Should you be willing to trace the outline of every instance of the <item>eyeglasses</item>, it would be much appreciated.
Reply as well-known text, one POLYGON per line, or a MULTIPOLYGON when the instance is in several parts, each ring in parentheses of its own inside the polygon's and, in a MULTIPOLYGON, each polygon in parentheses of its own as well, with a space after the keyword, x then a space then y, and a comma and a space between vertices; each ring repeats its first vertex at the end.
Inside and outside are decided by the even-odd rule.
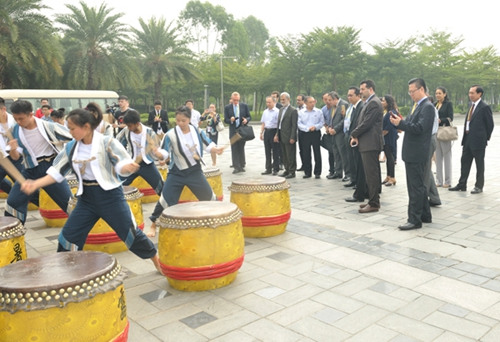
POLYGON ((415 92, 421 88, 416 88, 416 89, 408 91, 408 95, 410 95, 410 96, 415 92))

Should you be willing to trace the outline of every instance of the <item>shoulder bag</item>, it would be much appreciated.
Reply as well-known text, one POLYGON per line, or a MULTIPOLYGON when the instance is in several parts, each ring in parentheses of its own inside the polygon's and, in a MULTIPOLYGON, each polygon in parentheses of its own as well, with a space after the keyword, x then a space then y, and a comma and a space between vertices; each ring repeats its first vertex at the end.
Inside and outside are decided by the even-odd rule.
POLYGON ((456 126, 453 126, 453 122, 448 119, 450 123, 450 126, 440 126, 438 127, 437 136, 437 140, 442 141, 453 141, 458 139, 458 130, 456 126))

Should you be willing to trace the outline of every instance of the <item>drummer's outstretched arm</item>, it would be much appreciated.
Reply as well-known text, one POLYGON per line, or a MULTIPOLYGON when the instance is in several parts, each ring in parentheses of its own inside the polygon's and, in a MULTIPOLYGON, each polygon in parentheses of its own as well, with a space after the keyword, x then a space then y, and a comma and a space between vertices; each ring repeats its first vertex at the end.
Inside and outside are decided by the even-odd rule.
POLYGON ((56 181, 51 175, 47 175, 43 177, 35 180, 29 179, 27 179, 21 186, 21 190, 27 194, 29 195, 31 194, 40 188, 56 183, 56 181))

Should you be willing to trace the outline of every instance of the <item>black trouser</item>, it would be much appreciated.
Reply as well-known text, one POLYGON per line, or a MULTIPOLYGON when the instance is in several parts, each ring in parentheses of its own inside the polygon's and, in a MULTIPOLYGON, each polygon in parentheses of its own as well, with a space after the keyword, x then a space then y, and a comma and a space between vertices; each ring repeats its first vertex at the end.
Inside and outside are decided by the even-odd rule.
POLYGON ((245 164, 245 145, 246 141, 240 140, 231 145, 231 153, 233 166, 235 170, 240 170, 244 168, 245 164))
POLYGON ((290 144, 289 140, 287 141, 282 141, 280 138, 281 155, 281 159, 285 169, 285 172, 289 174, 295 174, 297 168, 296 161, 296 143, 292 144, 290 144))
POLYGON ((395 177, 395 160, 393 151, 391 147, 391 146, 387 145, 384 145, 384 153, 386 157, 387 176, 393 178, 395 177))
POLYGON ((369 200, 368 204, 372 207, 376 208, 380 208, 380 196, 379 194, 381 186, 380 163, 378 158, 381 151, 368 151, 366 152, 361 152, 361 156, 364 170, 367 188, 368 192, 369 200))
POLYGON ((351 182, 356 184, 357 180, 357 162, 355 154, 355 148, 350 147, 350 135, 347 131, 344 135, 345 146, 346 150, 346 157, 348 172, 349 177, 351 182))
POLYGON ((408 222, 414 224, 421 224, 422 220, 431 221, 432 217, 428 199, 427 190, 424 184, 427 176, 425 172, 426 162, 405 162, 406 175, 408 196, 409 196, 408 213, 408 222))
POLYGON ((311 147, 313 152, 315 165, 314 168, 314 175, 321 175, 322 163, 321 159, 320 146, 321 132, 316 130, 308 132, 299 131, 300 139, 303 139, 303 145, 304 149, 303 154, 304 159, 303 162, 304 172, 306 176, 311 176, 312 169, 311 152, 311 147))
POLYGON ((485 165, 484 161, 485 153, 485 148, 481 149, 473 150, 471 149, 469 144, 467 134, 465 140, 463 147, 461 161, 461 175, 457 186, 461 187, 466 188, 469 175, 473 160, 475 161, 476 167, 476 180, 475 187, 483 190, 484 182, 484 175, 485 165))
POLYGON ((268 129, 266 128, 264 132, 264 136, 263 138, 265 150, 266 163, 265 168, 270 173, 271 169, 275 172, 279 172, 280 158, 280 146, 278 142, 274 142, 274 138, 278 129, 268 129))

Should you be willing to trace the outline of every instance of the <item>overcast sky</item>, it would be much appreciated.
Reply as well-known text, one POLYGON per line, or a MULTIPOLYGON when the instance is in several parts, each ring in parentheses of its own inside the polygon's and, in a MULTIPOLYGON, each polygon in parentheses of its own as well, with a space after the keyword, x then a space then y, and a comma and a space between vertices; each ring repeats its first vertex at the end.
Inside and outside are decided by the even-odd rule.
MULTIPOLYGON (((298 34, 311 32, 315 28, 343 26, 351 26, 361 30, 360 37, 366 50, 367 44, 380 44, 388 40, 405 39, 417 34, 429 34, 433 30, 450 32, 454 38, 463 38, 462 48, 476 50, 493 45, 500 54, 500 41, 498 25, 499 17, 496 9, 498 2, 490 0, 478 2, 459 0, 423 0, 417 1, 395 0, 370 1, 366 0, 344 1, 312 0, 305 1, 223 0, 209 0, 214 5, 221 5, 238 20, 253 15, 264 22, 272 36, 283 36, 289 34, 298 34), (481 5, 473 7, 476 3, 481 5)), ((173 1, 145 0, 104 0, 108 7, 125 14, 124 22, 137 27, 139 17, 146 19, 163 16, 169 22, 176 19, 188 1, 181 0, 173 1)), ((69 3, 79 6, 78 1, 52 0, 42 0, 42 4, 53 8, 43 12, 51 18, 56 13, 68 12, 64 4, 69 3)), ((86 0, 87 5, 98 7, 103 2, 99 0, 86 0)))

